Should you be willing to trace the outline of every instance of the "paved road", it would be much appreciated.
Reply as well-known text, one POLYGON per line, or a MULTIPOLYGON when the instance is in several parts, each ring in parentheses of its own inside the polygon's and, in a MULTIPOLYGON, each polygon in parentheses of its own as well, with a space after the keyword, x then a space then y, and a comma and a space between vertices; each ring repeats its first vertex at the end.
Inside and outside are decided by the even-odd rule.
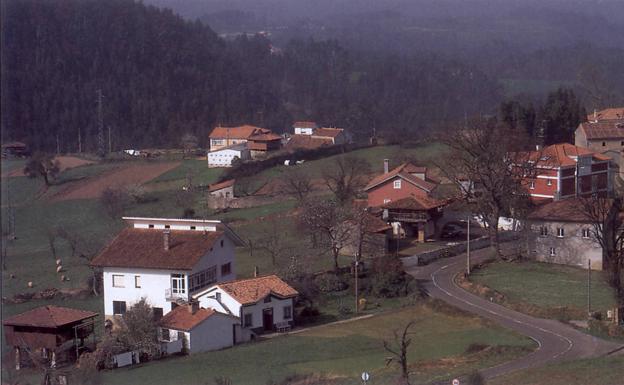
MULTIPOLYGON (((536 318, 514 311, 486 300, 470 293, 459 287, 454 281, 455 275, 465 269, 466 256, 463 254, 455 257, 441 259, 426 266, 406 266, 407 271, 416 278, 426 280, 426 288, 431 296, 442 300, 452 305, 483 317, 488 318, 506 327, 514 330, 533 339, 539 347, 533 352, 516 360, 482 370, 482 375, 487 378, 492 378, 518 370, 540 366, 555 361, 593 357, 603 355, 621 347, 621 344, 607 341, 588 335, 558 321, 536 318)), ((486 249, 471 254, 473 263, 477 263, 485 258, 486 249)))

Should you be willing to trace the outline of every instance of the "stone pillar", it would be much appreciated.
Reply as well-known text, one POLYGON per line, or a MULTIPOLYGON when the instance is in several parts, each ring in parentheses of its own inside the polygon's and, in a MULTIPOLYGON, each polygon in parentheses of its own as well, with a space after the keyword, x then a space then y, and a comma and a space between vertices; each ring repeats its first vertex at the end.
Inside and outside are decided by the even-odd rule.
POLYGON ((419 223, 417 224, 418 238, 418 242, 420 243, 424 243, 425 241, 425 227, 423 223, 419 223))

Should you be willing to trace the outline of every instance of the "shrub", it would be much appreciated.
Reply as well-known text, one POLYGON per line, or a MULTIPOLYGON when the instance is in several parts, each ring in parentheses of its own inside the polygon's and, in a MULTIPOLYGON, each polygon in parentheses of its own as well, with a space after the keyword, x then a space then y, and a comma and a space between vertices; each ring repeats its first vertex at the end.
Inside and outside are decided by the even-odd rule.
POLYGON ((318 275, 314 280, 318 288, 322 292, 333 292, 340 291, 344 290, 348 288, 348 284, 338 276, 332 273, 318 275))
POLYGON ((387 256, 374 260, 370 285, 371 293, 375 296, 383 298, 390 298, 402 296, 406 296, 409 292, 410 282, 414 279, 404 272, 402 263, 395 257, 387 256))

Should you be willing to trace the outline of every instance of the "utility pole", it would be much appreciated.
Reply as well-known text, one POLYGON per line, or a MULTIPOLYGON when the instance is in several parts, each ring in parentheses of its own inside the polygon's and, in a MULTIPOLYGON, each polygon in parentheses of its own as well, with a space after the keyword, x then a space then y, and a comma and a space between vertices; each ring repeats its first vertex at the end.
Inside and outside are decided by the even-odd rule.
POLYGON ((102 90, 98 88, 97 93, 97 105, 98 103, 97 111, 98 131, 97 142, 98 146, 97 151, 98 149, 98 153, 102 158, 105 154, 105 141, 104 137, 103 116, 103 97, 102 90))
POLYGON ((470 275, 471 271, 470 260, 470 221, 471 215, 469 212, 467 223, 467 261, 466 272, 467 270, 467 275, 470 275))
POLYGON ((79 124, 78 129, 78 153, 82 153, 82 142, 81 131, 81 127, 79 124))
POLYGON ((588 271, 587 290, 587 306, 588 316, 592 315, 591 314, 591 261, 592 260, 588 259, 588 271))
POLYGON ((354 268, 355 298, 355 313, 357 314, 359 309, 358 296, 358 275, 359 257, 357 253, 355 255, 354 268))

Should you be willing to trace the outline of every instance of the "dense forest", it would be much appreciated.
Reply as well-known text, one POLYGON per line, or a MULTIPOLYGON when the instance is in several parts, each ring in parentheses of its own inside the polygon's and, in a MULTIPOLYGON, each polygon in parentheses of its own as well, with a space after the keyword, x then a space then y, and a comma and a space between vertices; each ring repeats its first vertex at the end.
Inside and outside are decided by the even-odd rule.
POLYGON ((271 42, 262 36, 240 37, 231 41, 222 40, 208 27, 197 21, 187 21, 169 11, 127 0, 98 1, 94 0, 3 1, 2 68, 2 140, 23 140, 37 150, 69 152, 96 150, 100 115, 106 133, 110 127, 113 149, 153 146, 178 146, 182 133, 194 133, 203 144, 213 125, 250 123, 265 126, 280 132, 291 126, 293 120, 312 119, 324 124, 350 128, 357 138, 366 138, 372 130, 419 133, 448 121, 490 111, 500 98, 500 87, 483 73, 458 62, 435 55, 379 54, 345 49, 337 41, 292 40, 278 52, 271 52, 271 42), (99 112, 99 91, 103 95, 99 112))

